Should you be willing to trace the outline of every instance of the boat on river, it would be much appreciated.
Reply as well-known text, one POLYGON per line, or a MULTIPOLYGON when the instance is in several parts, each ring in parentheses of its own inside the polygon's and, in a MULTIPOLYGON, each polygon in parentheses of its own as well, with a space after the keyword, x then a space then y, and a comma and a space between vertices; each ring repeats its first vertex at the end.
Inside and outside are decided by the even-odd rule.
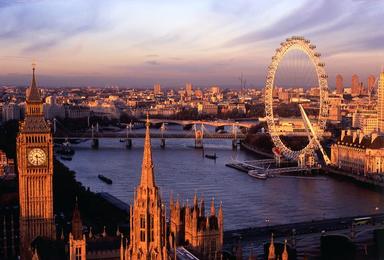
POLYGON ((210 159, 215 160, 218 158, 216 154, 216 153, 212 154, 206 154, 205 157, 206 158, 210 159))
POLYGON ((268 178, 268 175, 266 173, 259 170, 250 170, 249 172, 248 170, 248 175, 254 178, 260 179, 264 180, 268 178))
POLYGON ((58 154, 71 156, 74 155, 75 152, 70 143, 67 139, 65 142, 63 142, 57 151, 58 154))
POLYGON ((61 160, 71 161, 72 159, 72 155, 68 154, 62 154, 60 157, 61 160))
POLYGON ((110 185, 112 184, 112 180, 103 175, 99 174, 98 177, 100 180, 110 185))

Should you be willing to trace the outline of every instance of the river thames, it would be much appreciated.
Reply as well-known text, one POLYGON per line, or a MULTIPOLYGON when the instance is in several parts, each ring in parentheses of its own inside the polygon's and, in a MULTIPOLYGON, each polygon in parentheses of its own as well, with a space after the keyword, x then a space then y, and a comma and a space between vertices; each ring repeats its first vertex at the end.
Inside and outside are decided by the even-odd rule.
MULTIPOLYGON (((181 139, 167 140, 165 149, 161 149, 160 140, 154 139, 152 144, 155 178, 163 198, 168 204, 170 193, 184 201, 188 199, 192 203, 194 192, 204 196, 206 207, 209 207, 211 198, 215 198, 216 207, 221 200, 223 204, 225 229, 230 230, 258 226, 271 225, 345 216, 351 216, 377 213, 384 209, 384 198, 381 193, 364 188, 350 182, 324 176, 319 178, 309 179, 298 179, 294 177, 276 178, 271 178, 264 180, 255 179, 242 172, 226 167, 225 164, 233 159, 242 160, 258 159, 255 155, 243 150, 232 151, 230 140, 204 140, 205 153, 216 153, 218 157, 216 161, 204 158, 201 150, 193 148, 194 140, 181 139)), ((71 161, 63 161, 70 169, 76 171, 76 179, 95 192, 107 192, 128 203, 132 202, 134 188, 138 185, 141 172, 141 164, 143 152, 143 140, 134 139, 132 150, 125 149, 124 144, 115 139, 100 139, 100 149, 94 151, 88 141, 74 146, 76 153, 71 161), (112 185, 106 184, 98 179, 97 174, 102 174, 108 177, 113 181, 112 185)))

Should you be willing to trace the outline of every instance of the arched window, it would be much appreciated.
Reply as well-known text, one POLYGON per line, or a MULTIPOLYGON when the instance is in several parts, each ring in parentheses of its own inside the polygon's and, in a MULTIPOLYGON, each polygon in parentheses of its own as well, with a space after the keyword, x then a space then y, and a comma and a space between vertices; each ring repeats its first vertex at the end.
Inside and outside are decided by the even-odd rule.
POLYGON ((141 242, 145 242, 145 230, 146 226, 145 219, 145 215, 143 214, 141 215, 140 216, 140 240, 141 242))

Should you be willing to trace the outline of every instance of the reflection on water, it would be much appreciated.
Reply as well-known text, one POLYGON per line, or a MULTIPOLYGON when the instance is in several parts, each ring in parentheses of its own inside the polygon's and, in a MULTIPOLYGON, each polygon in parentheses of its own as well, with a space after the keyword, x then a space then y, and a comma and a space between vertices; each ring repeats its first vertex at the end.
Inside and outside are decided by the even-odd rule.
MULTIPOLYGON (((266 218, 270 220, 270 225, 284 223, 343 216, 362 215, 375 212, 375 207, 384 208, 382 194, 359 187, 351 183, 330 178, 312 180, 289 178, 272 178, 264 181, 252 178, 243 173, 225 166, 226 163, 232 159, 246 160, 257 159, 254 155, 243 151, 231 151, 231 140, 205 140, 206 154, 215 152, 219 158, 215 161, 202 157, 202 151, 193 148, 193 140, 181 139, 177 140, 167 140, 166 149, 160 149, 160 140, 153 140, 152 143, 156 182, 164 199, 168 202, 172 190, 175 198, 178 194, 182 200, 192 200, 195 191, 207 200, 214 197, 217 204, 220 200, 223 202, 225 230, 265 225, 266 218)), ((77 180, 90 187, 93 192, 108 192, 126 202, 130 203, 133 198, 133 190, 139 182, 143 149, 143 141, 139 139, 133 141, 133 147, 130 151, 124 148, 124 144, 115 139, 102 139, 100 143, 100 150, 91 150, 89 141, 75 146, 76 153, 72 161, 63 161, 66 165, 77 173, 77 180), (113 185, 107 185, 97 178, 97 174, 102 174, 113 180, 113 185)))

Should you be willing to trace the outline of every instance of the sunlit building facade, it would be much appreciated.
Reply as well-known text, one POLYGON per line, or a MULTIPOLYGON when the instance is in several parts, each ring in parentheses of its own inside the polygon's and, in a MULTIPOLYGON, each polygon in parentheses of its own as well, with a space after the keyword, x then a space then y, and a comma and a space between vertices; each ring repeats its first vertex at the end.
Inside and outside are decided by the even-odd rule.
POLYGON ((360 95, 361 93, 361 87, 358 75, 354 74, 352 77, 351 92, 352 95, 360 95))
POLYGON ((377 111, 375 110, 357 110, 357 111, 353 113, 352 120, 352 127, 357 128, 358 128, 365 134, 369 134, 373 132, 378 130, 378 124, 377 111))
POLYGON ((209 214, 205 214, 205 205, 203 197, 200 201, 195 193, 193 205, 189 206, 188 202, 182 206, 178 198, 175 203, 171 198, 170 205, 170 243, 174 245, 185 245, 203 259, 220 259, 222 247, 223 247, 223 212, 221 202, 217 214, 215 207, 214 201, 212 198, 209 214))
POLYGON ((336 94, 343 94, 344 91, 343 78, 339 73, 336 77, 336 94))
POLYGON ((340 138, 336 143, 331 146, 331 161, 332 165, 340 169, 353 173, 361 175, 384 173, 384 136, 381 136, 376 133, 372 133, 371 135, 365 135, 359 130, 355 131, 347 130, 343 130, 340 138))
POLYGON ((370 94, 374 91, 374 87, 375 85, 376 79, 374 75, 370 75, 368 78, 367 82, 367 86, 368 94, 370 94))

